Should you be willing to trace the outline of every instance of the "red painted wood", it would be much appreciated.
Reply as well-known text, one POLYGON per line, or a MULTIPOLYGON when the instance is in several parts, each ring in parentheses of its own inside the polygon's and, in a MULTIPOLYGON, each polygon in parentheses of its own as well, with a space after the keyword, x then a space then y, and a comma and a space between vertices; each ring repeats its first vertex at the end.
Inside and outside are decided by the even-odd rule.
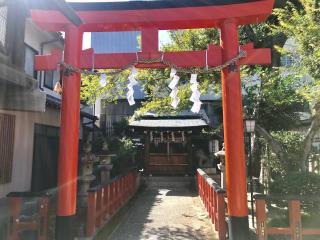
POLYGON ((305 235, 320 235, 320 229, 302 229, 302 234, 305 235))
POLYGON ((159 51, 158 44, 159 40, 158 33, 158 29, 153 27, 154 28, 143 28, 141 32, 141 46, 142 52, 157 52, 159 51))
POLYGON ((38 225, 38 240, 46 240, 48 239, 48 235, 49 217, 49 198, 47 197, 45 197, 39 200, 38 212, 39 216, 38 225))
POLYGON ((216 225, 218 226, 218 230, 219 240, 224 240, 226 239, 227 229, 227 225, 225 219, 225 211, 226 207, 225 204, 224 193, 219 192, 218 194, 217 192, 217 216, 218 214, 216 225))
POLYGON ((88 202, 87 213, 86 232, 87 237, 92 237, 95 231, 96 209, 96 203, 97 193, 95 192, 88 192, 88 202))
POLYGON ((51 54, 45 55, 39 55, 35 57, 34 68, 39 71, 42 70, 50 70, 54 71, 58 69, 59 65, 58 65, 63 59, 63 54, 61 50, 59 49, 53 49, 51 52, 51 54))
POLYGON ((264 199, 256 199, 256 218, 257 230, 256 230, 258 237, 259 240, 267 240, 267 235, 268 231, 267 224, 266 218, 267 220, 266 209, 266 203, 264 199))
POLYGON ((103 196, 102 189, 100 189, 97 191, 96 206, 96 217, 95 221, 96 225, 97 228, 101 226, 102 220, 102 198, 103 196))
MULTIPOLYGON (((57 198, 57 216, 70 216, 75 214, 76 210, 77 179, 78 173, 78 147, 80 116, 80 74, 76 73, 69 75, 64 75, 63 82, 63 89, 61 107, 61 122, 60 133, 58 171, 57 198)), ((65 38, 65 44, 64 61, 72 66, 79 67, 82 47, 82 32, 74 27, 70 27, 66 33, 65 38)))
POLYGON ((9 207, 9 225, 8 236, 8 240, 17 240, 19 239, 18 224, 17 220, 18 220, 20 215, 22 204, 22 199, 17 197, 8 197, 9 207))
POLYGON ((273 227, 268 228, 267 231, 268 235, 291 235, 291 231, 290 228, 273 227))
MULTIPOLYGON (((226 161, 226 184, 228 203, 228 212, 231 217, 244 217, 248 216, 246 180, 246 167, 244 151, 244 145, 242 109, 242 101, 240 73, 239 65, 237 66, 235 71, 231 71, 227 68, 222 71, 222 92, 223 114, 226 161)), ((221 24, 221 29, 220 34, 223 59, 225 61, 235 57, 238 53, 239 49, 238 42, 238 28, 236 22, 229 20, 221 24)))
MULTIPOLYGON (((92 69, 93 67, 96 69, 121 69, 126 67, 137 59, 136 53, 123 53, 101 54, 94 54, 94 61, 93 58, 93 49, 89 49, 82 52, 81 59, 80 68, 87 69, 92 69)), ((206 51, 181 51, 177 52, 163 52, 163 59, 179 67, 206 67, 206 51)), ((270 64, 271 60, 271 53, 270 49, 246 49, 247 44, 240 48, 247 50, 247 57, 240 60, 240 64, 252 65, 253 64, 270 64)), ((37 56, 35 58, 35 69, 39 71, 44 70, 56 70, 61 60, 62 53, 58 51, 53 51, 51 55, 37 56)), ((222 50, 220 46, 213 45, 209 45, 208 50, 208 66, 213 67, 221 65, 224 63, 222 59, 222 50)), ((162 59, 162 52, 141 52, 137 54, 140 60, 157 59, 162 59)), ((135 67, 139 68, 163 68, 168 66, 161 64, 140 64, 135 67)))
POLYGON ((289 219, 291 235, 291 239, 294 240, 301 240, 302 238, 302 231, 301 216, 300 201, 298 200, 290 200, 288 204, 289 212, 289 219))
MULTIPOLYGON (((80 28, 86 32, 113 31, 140 31, 142 28, 155 27, 160 30, 180 29, 203 28, 216 27, 224 20, 228 18, 232 18, 237 20, 237 24, 241 25, 248 24, 254 24, 264 21, 272 11, 274 0, 264 0, 247 3, 201 7, 190 7, 170 9, 130 10, 106 11, 77 11, 77 15, 82 19, 84 23, 80 28)), ((31 15, 34 22, 42 28, 48 31, 64 31, 66 26, 70 24, 69 20, 58 11, 42 10, 31 10, 31 15)))

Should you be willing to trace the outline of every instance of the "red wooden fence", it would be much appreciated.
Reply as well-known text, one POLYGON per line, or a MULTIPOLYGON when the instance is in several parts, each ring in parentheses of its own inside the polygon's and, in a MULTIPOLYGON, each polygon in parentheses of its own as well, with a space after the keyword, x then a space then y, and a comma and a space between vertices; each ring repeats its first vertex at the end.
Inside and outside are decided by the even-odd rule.
POLYGON ((92 188, 88 191, 88 203, 87 214, 86 233, 87 237, 92 237, 95 233, 97 229, 105 224, 136 192, 138 188, 139 182, 139 176, 136 170, 134 170, 125 175, 121 176, 114 179, 106 185, 92 188))
POLYGON ((218 233, 219 240, 226 240, 227 231, 226 214, 225 215, 226 208, 224 196, 225 196, 225 191, 201 169, 197 169, 197 179, 199 195, 205 207, 209 214, 212 224, 214 224, 215 229, 218 233))
MULTIPOLYGON (((268 196, 261 194, 255 195, 256 207, 257 230, 258 240, 267 240, 268 236, 275 235, 283 235, 290 236, 292 240, 301 240, 304 235, 319 235, 320 239, 320 229, 303 229, 301 222, 301 215, 300 200, 295 198, 274 196, 268 196), (289 227, 285 228, 286 227, 268 227, 267 223, 266 200, 288 200, 289 222, 289 227)), ((310 199, 309 197, 307 198, 302 198, 302 200, 306 200, 310 199)))
POLYGON ((32 231, 36 232, 37 240, 48 240, 48 222, 49 196, 37 195, 34 193, 14 192, 7 195, 9 210, 9 219, 8 240, 19 240, 21 235, 25 231, 32 231), (23 208, 26 201, 32 204, 36 204, 37 208, 36 212, 30 215, 26 216, 22 213, 23 208))

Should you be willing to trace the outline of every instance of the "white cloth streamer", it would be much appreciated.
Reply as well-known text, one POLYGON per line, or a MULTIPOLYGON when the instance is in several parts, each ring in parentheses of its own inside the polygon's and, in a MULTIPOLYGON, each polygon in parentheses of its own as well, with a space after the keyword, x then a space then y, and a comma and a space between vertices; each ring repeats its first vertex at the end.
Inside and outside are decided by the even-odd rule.
POLYGON ((180 101, 180 98, 178 96, 178 89, 177 87, 180 77, 176 75, 177 71, 177 70, 173 68, 171 69, 170 78, 172 78, 172 79, 168 86, 172 91, 171 90, 170 96, 172 100, 171 105, 174 109, 176 109, 180 101))
POLYGON ((201 93, 200 92, 198 89, 199 82, 198 84, 197 79, 197 74, 192 74, 190 79, 191 87, 192 94, 190 98, 190 101, 193 102, 193 105, 191 109, 192 112, 197 113, 200 111, 202 103, 200 100, 201 93))
POLYGON ((138 72, 136 68, 134 67, 131 68, 131 73, 128 78, 129 82, 127 86, 128 90, 127 95, 127 99, 130 106, 134 105, 135 104, 134 95, 134 91, 133 87, 138 84, 138 83, 135 78, 136 77, 138 72))

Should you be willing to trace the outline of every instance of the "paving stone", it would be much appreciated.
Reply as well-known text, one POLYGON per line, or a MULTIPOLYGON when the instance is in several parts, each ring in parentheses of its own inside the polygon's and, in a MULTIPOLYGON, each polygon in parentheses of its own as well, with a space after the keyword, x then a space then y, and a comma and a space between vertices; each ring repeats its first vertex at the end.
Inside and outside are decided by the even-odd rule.
POLYGON ((187 188, 172 189, 166 188, 161 189, 147 188, 136 200, 128 216, 123 222, 113 233, 109 238, 109 240, 190 240, 213 240, 217 238, 206 212, 198 196, 193 192, 187 188))

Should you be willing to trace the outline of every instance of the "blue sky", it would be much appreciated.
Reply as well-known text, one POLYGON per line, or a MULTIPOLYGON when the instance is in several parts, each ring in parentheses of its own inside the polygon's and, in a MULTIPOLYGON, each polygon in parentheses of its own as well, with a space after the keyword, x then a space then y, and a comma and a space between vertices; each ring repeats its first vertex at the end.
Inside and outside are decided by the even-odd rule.
MULTIPOLYGON (((169 36, 167 31, 159 31, 159 40, 160 46, 169 42, 170 40, 169 36)), ((83 43, 83 49, 86 49, 91 47, 91 33, 86 33, 84 34, 83 43)), ((120 1, 124 2, 129 0, 114 0, 110 1, 106 0, 65 0, 68 2, 113 2, 120 1)))

